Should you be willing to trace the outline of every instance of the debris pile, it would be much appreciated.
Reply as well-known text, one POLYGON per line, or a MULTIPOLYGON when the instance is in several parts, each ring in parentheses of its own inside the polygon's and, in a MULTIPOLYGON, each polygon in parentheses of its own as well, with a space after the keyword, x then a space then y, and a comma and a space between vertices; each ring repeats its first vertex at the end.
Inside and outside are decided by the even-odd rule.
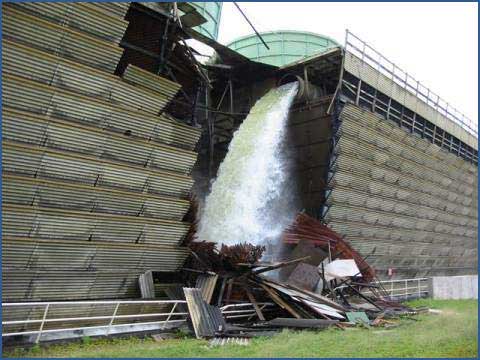
POLYGON ((341 236, 318 221, 304 214, 299 214, 292 225, 284 231, 283 239, 287 260, 276 262, 261 262, 266 247, 247 244, 239 244, 229 247, 224 245, 218 250, 213 242, 193 242, 189 244, 192 254, 184 270, 189 274, 188 281, 193 286, 184 290, 192 325, 198 338, 211 338, 248 337, 272 334, 283 328, 307 328, 318 329, 334 326, 342 329, 359 323, 368 326, 395 326, 391 319, 399 316, 416 314, 419 310, 410 308, 390 299, 384 289, 374 281, 376 277, 374 269, 341 236))

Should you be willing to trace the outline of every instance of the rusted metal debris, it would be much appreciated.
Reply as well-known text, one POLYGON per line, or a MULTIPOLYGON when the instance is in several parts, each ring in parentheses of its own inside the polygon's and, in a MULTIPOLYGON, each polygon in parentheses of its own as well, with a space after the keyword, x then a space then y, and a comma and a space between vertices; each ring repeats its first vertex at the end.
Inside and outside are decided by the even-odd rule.
POLYGON ((220 251, 220 256, 224 262, 227 262, 233 266, 240 264, 253 264, 260 260, 263 254, 266 249, 265 246, 256 246, 251 244, 245 243, 230 246, 222 245, 220 251))
MULTIPOLYGON (((209 282, 209 289, 198 289, 198 294, 192 289, 184 289, 193 325, 198 337, 250 337, 262 334, 269 334, 283 327, 316 328, 335 326, 342 329, 356 324, 349 321, 347 315, 365 314, 371 326, 392 326, 388 319, 407 314, 415 314, 416 310, 391 300, 381 286, 370 284, 376 278, 374 269, 338 234, 316 220, 304 214, 299 214, 292 225, 284 232, 283 241, 291 247, 290 255, 298 256, 278 262, 264 262, 260 261, 265 250, 264 246, 257 246, 250 244, 240 244, 233 246, 222 246, 218 251, 214 243, 202 242, 193 242, 189 244, 192 254, 187 264, 190 275, 201 279, 191 280, 191 285, 202 287, 207 277, 216 280, 209 282), (352 276, 326 276, 324 266, 337 259, 352 260, 338 263, 360 271, 352 276), (218 317, 220 306, 233 306, 238 303, 250 303, 251 307, 249 311, 240 310, 237 316, 230 317, 228 321, 223 317, 218 317), (208 293, 208 297, 202 297, 201 293, 208 293), (272 304, 268 308, 260 304, 272 304), (213 305, 206 304, 205 298, 213 305)), ((350 270, 346 273, 350 275, 355 271, 350 270)))
POLYGON ((285 230, 283 239, 286 244, 297 244, 302 241, 309 241, 328 253, 332 259, 338 258, 343 259, 354 259, 361 272, 364 282, 369 282, 376 278, 374 269, 365 261, 363 257, 350 246, 340 235, 317 220, 303 213, 299 213, 292 225, 285 230))

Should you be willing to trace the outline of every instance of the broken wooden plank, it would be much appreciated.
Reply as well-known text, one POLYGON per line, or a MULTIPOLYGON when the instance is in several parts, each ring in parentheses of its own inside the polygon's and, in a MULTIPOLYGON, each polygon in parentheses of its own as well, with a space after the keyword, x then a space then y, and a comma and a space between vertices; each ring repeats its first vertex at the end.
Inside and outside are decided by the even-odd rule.
POLYGON ((277 289, 277 290, 290 296, 294 296, 303 298, 307 300, 323 303, 343 312, 346 310, 343 306, 325 297, 307 290, 302 289, 290 284, 286 285, 283 285, 275 281, 269 279, 261 278, 260 282, 262 282, 273 288, 277 289))
POLYGON ((261 321, 265 321, 265 318, 260 308, 257 303, 255 298, 251 292, 248 288, 249 287, 244 287, 244 288, 249 299, 253 306, 258 317, 261 321))
POLYGON ((263 284, 259 285, 266 291, 273 301, 279 305, 279 306, 285 310, 286 310, 296 318, 298 318, 299 319, 303 317, 297 313, 290 305, 281 299, 281 298, 274 290, 263 284))

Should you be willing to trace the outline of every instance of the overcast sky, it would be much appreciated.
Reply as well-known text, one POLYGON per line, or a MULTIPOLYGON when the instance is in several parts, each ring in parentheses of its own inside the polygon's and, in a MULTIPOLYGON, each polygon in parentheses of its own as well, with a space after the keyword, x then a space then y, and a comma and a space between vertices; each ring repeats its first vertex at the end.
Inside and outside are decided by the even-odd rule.
MULTIPOLYGON (((478 117, 478 3, 325 3, 271 2, 267 3, 249 2, 239 2, 240 6, 259 31, 266 31, 283 29, 311 31, 332 37, 343 45, 346 28, 374 47, 386 57, 476 122, 478 117)), ((240 36, 252 33, 251 29, 232 3, 224 2, 219 34, 219 41, 224 44, 240 36)))

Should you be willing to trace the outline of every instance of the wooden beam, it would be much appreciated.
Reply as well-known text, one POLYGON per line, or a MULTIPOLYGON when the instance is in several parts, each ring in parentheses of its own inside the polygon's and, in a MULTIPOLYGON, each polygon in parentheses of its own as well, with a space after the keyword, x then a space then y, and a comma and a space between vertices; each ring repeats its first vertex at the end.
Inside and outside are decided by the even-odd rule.
POLYGON ((252 303, 257 314, 257 315, 261 321, 265 321, 265 317, 264 317, 262 312, 260 308, 257 303, 255 298, 251 292, 247 287, 244 287, 244 288, 251 303, 252 303))
POLYGON ((302 316, 297 313, 289 304, 284 301, 283 300, 274 290, 263 284, 259 284, 269 295, 274 302, 278 304, 281 308, 286 310, 296 318, 301 320, 302 316))

